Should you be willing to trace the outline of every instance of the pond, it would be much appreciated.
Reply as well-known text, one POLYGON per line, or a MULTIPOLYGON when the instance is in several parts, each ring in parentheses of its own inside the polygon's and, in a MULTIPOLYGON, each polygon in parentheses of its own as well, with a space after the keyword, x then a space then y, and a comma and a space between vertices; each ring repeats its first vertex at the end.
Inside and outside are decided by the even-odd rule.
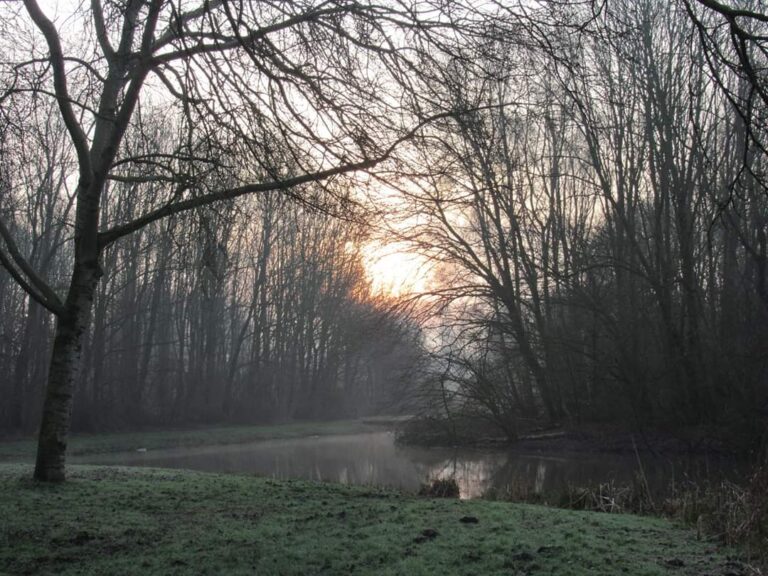
MULTIPOLYGON (((98 455, 76 459, 81 463, 178 468, 214 472, 250 474, 281 479, 303 479, 390 487, 413 492, 430 479, 454 477, 459 485, 462 498, 475 498, 493 493, 535 494, 543 500, 552 501, 570 487, 592 487, 611 482, 618 486, 636 482, 640 468, 636 456, 586 453, 522 453, 500 449, 433 449, 396 445, 393 432, 376 431, 368 433, 260 441, 251 443, 98 455)), ((674 482, 728 479, 738 478, 741 468, 730 460, 707 457, 652 458, 643 456, 642 461, 645 477, 653 493, 660 494, 674 482)))

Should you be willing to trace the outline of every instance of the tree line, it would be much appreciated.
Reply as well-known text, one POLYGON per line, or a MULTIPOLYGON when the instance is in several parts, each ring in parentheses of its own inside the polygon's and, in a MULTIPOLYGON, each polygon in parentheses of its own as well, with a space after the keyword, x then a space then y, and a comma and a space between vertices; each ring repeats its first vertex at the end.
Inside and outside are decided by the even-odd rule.
MULTIPOLYGON (((742 45, 735 31, 736 56, 721 13, 693 3, 616 1, 604 3, 575 3, 530 14, 521 41, 508 41, 521 26, 519 13, 499 11, 495 22, 502 33, 451 58, 425 59, 428 81, 423 85, 441 109, 464 112, 436 123, 413 144, 414 172, 425 175, 402 189, 408 209, 422 223, 404 235, 438 267, 446 282, 431 298, 442 319, 434 375, 427 387, 428 412, 483 419, 512 439, 532 426, 573 423, 612 423, 637 430, 658 429, 695 431, 694 437, 727 436, 750 447, 764 439, 768 402, 765 341, 768 336, 768 204, 766 181, 764 82, 755 85, 738 56, 750 59, 755 70, 766 70, 762 45, 742 45)), ((766 19, 745 9, 746 20, 737 20, 750 39, 764 38, 766 19)))
POLYGON ((516 437, 523 422, 607 422, 713 430, 738 428, 745 437, 760 437, 765 417, 766 236, 765 171, 765 15, 749 0, 730 5, 712 1, 453 2, 352 0, 176 3, 172 0, 100 1, 58 12, 28 0, 1 6, 0 123, 0 303, 4 320, 0 333, 4 425, 18 429, 40 426, 36 479, 63 480, 68 430, 109 424, 346 414, 369 410, 404 382, 436 412, 462 411, 516 437), (387 232, 433 262, 438 280, 417 308, 434 311, 420 334, 407 315, 367 292, 360 248, 371 221, 383 218, 366 203, 384 190, 406 217, 387 232), (431 374, 420 380, 425 354, 431 355, 431 374))
MULTIPOLYGON (((156 223, 105 251, 101 265, 113 272, 99 284, 94 297, 92 329, 83 342, 81 377, 77 380, 73 425, 76 430, 99 430, 174 423, 276 421, 295 418, 357 417, 387 405, 418 349, 417 331, 387 297, 372 295, 360 250, 367 238, 362 226, 321 213, 274 193, 249 200, 196 211, 167 223, 156 223)), ((46 261, 68 262, 72 259, 67 220, 66 159, 49 147, 49 135, 63 132, 50 115, 37 143, 30 138, 35 126, 24 127, 25 157, 16 159, 29 167, 28 179, 13 184, 14 198, 30 226, 12 230, 22 251, 33 255, 32 263, 46 270, 46 281, 56 287, 67 281, 62 269, 45 265, 46 261)), ((30 431, 39 425, 39 408, 45 384, 45 359, 50 356, 53 324, 41 307, 3 274, 0 292, 3 315, 1 368, 2 372, 3 424, 9 430, 30 431)), ((110 201, 103 206, 102 218, 129 218, 143 211, 142 202, 153 195, 152 184, 120 182, 110 188, 110 201)))
MULTIPOLYGON (((312 236, 316 218, 296 216, 309 229, 292 235, 289 216, 284 231, 298 245, 272 279, 264 275, 265 255, 254 255, 256 309, 247 324, 240 318, 227 322, 220 316, 223 298, 245 279, 245 272, 220 292, 230 250, 216 226, 226 222, 207 216, 188 222, 186 214, 203 210, 226 211, 229 203, 280 192, 304 205, 320 208, 351 203, 347 193, 357 174, 389 161, 400 143, 415 135, 429 119, 407 108, 396 94, 415 72, 406 43, 445 24, 427 21, 434 12, 411 9, 406 4, 347 1, 205 2, 194 6, 169 0, 97 1, 87 6, 40 6, 36 0, 4 5, 0 13, 3 34, 0 70, 4 143, 0 263, 24 294, 5 304, 31 324, 38 305, 53 329, 40 424, 35 479, 50 481, 64 480, 67 439, 72 423, 75 396, 91 378, 82 370, 91 353, 96 371, 115 361, 125 373, 103 374, 105 380, 125 378, 141 391, 154 361, 149 352, 128 358, 148 338, 170 354, 167 329, 177 344, 183 395, 195 411, 208 410, 213 377, 233 370, 245 349, 226 349, 219 330, 232 330, 228 341, 236 345, 257 326, 256 369, 274 373, 278 361, 296 377, 321 376, 342 365, 352 380, 352 362, 344 357, 337 333, 328 326, 340 318, 321 320, 315 305, 323 300, 329 311, 355 309, 345 302, 343 254, 330 241, 329 257, 340 270, 326 275, 327 261, 316 261, 317 271, 307 272, 310 298, 289 303, 264 300, 273 280, 289 279, 313 246, 325 250, 328 243, 312 236), (29 114, 54 114, 54 131, 63 128, 61 186, 47 195, 55 208, 45 213, 66 231, 42 256, 35 251, 28 231, 41 223, 19 199, 36 192, 22 184, 28 164, 18 158, 28 134, 24 124, 29 114), (202 236, 185 264, 201 271, 193 280, 190 268, 176 274, 156 263, 164 258, 145 249, 140 236, 172 220, 171 229, 183 220, 202 236), (119 278, 115 319, 119 327, 114 358, 104 359, 106 331, 87 343, 100 326, 93 325, 97 305, 113 309, 100 295, 110 280, 119 278), (129 325, 137 302, 164 302, 196 285, 185 303, 174 302, 177 324, 172 328, 142 314, 133 316, 142 327, 129 325), (123 268, 120 252, 141 258, 143 270, 156 269, 170 281, 183 277, 178 290, 147 282, 134 262, 123 268), (124 188, 130 201, 119 198, 124 188)), ((32 350, 11 332, 8 355, 23 366, 32 350)), ((290 393, 280 394, 278 413, 297 409, 290 393)), ((14 383, 17 398, 26 381, 14 383)), ((179 386, 161 384, 162 393, 179 386)), ((102 393, 98 382, 90 396, 102 393)))

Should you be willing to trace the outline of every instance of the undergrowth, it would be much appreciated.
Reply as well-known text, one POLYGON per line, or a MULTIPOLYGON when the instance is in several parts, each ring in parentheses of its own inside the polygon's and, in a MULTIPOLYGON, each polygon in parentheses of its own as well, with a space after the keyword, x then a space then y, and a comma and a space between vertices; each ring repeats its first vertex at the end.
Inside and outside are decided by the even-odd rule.
POLYGON ((452 478, 446 479, 436 478, 422 485, 418 492, 418 496, 423 496, 437 498, 459 498, 460 494, 460 489, 456 480, 452 478))
POLYGON ((663 497, 654 497, 641 472, 636 475, 634 481, 628 484, 618 484, 612 481, 590 486, 569 486, 556 496, 532 492, 528 486, 509 485, 503 490, 497 490, 487 495, 489 499, 548 505, 568 509, 609 513, 652 515, 672 519, 695 527, 699 538, 713 538, 724 544, 742 549, 757 574, 768 574, 768 468, 759 466, 743 485, 727 481, 694 483, 688 482, 672 484, 663 497))
POLYGON ((738 546, 744 549, 751 560, 764 569, 768 568, 768 469, 759 466, 744 487, 727 481, 715 484, 691 485, 681 489, 675 497, 665 500, 663 511, 665 515, 697 526, 697 530, 702 534, 713 535, 730 545, 738 546))

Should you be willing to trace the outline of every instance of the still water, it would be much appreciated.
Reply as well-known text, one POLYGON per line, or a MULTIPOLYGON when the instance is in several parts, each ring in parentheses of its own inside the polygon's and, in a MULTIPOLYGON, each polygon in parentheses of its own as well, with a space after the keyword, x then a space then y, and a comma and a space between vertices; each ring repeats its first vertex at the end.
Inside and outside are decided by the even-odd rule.
MULTIPOLYGON (((281 479, 299 478, 312 480, 392 487, 414 492, 429 479, 454 477, 458 482, 462 498, 477 498, 492 491, 537 494, 544 499, 555 498, 568 487, 596 487, 599 483, 631 484, 640 470, 636 456, 583 453, 560 454, 480 449, 430 449, 395 445, 393 432, 377 431, 370 433, 262 441, 244 444, 171 449, 90 456, 78 460, 82 463, 178 468, 214 472, 250 474, 281 479)), ((643 457, 643 470, 652 491, 663 491, 671 482, 738 477, 739 471, 731 462, 700 457, 693 459, 678 456, 674 459, 643 457)))

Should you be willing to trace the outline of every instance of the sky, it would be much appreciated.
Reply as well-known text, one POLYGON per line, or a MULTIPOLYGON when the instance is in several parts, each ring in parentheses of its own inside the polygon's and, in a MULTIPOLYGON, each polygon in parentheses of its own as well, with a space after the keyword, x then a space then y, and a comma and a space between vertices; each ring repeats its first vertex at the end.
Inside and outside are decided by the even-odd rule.
POLYGON ((367 244, 363 249, 364 263, 372 284, 373 293, 395 296, 424 293, 429 289, 432 274, 428 263, 423 257, 408 250, 407 246, 401 243, 395 243, 383 244, 377 242, 367 244))
MULTIPOLYGON (((372 284, 373 293, 397 296, 424 292, 429 289, 431 274, 428 263, 422 256, 410 252, 405 244, 400 242, 389 243, 380 240, 370 242, 363 247, 364 263, 372 284)), ((36 0, 44 13, 53 20, 59 29, 77 26, 76 19, 71 18, 76 9, 83 4, 83 0, 36 0)))

